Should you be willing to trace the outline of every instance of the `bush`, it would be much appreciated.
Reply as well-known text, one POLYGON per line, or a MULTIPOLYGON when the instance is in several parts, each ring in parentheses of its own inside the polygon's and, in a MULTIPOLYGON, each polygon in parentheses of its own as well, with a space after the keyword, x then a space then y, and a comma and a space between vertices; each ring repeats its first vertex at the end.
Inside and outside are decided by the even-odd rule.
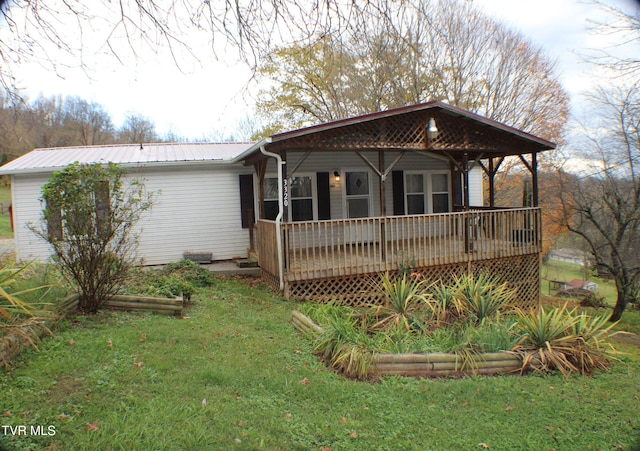
POLYGON ((214 276, 208 269, 201 266, 193 261, 184 259, 177 262, 169 263, 162 268, 161 273, 168 276, 176 277, 189 283, 197 287, 202 287, 211 286, 214 282, 214 276))
POLYGON ((530 369, 540 372, 558 370, 565 374, 576 372, 583 374, 590 374, 595 369, 607 369, 609 365, 609 352, 614 350, 612 346, 604 347, 606 339, 618 333, 610 331, 617 323, 609 323, 609 315, 603 316, 591 316, 576 309, 568 310, 567 303, 563 307, 546 310, 541 307, 538 311, 526 313, 519 312, 517 320, 514 325, 516 332, 521 334, 520 344, 514 349, 524 356, 523 370, 530 369))

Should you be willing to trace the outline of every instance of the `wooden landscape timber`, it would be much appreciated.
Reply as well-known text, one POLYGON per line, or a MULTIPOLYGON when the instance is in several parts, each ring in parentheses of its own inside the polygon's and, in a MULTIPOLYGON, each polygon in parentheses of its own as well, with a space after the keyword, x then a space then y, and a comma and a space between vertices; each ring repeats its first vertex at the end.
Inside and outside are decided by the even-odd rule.
MULTIPOLYGON (((370 376, 398 375, 425 378, 450 377, 477 374, 482 375, 505 374, 517 373, 521 372, 523 363, 521 357, 516 354, 507 352, 476 354, 470 358, 455 354, 448 353, 408 354, 375 354, 373 369, 370 376)), ((292 324, 300 331, 306 334, 318 335, 324 332, 323 328, 301 312, 294 310, 292 314, 292 324)))
POLYGON ((182 297, 170 298, 149 297, 143 296, 119 295, 115 295, 105 302, 104 306, 109 309, 131 311, 150 311, 161 314, 181 314, 184 303, 182 297))

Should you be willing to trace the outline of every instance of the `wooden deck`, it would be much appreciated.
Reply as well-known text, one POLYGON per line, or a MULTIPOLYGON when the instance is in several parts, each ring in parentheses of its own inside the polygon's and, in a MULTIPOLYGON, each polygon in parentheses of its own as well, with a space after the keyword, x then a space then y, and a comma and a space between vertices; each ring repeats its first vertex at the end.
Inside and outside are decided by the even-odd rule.
MULTIPOLYGON (((540 208, 520 208, 504 210, 483 210, 432 215, 380 217, 342 220, 285 223, 280 225, 283 261, 282 266, 286 295, 298 296, 296 286, 309 286, 332 285, 326 296, 336 296, 336 290, 350 290, 353 285, 352 281, 362 276, 385 272, 414 271, 430 272, 436 276, 444 271, 459 271, 455 268, 485 267, 497 271, 499 265, 522 265, 523 257, 536 269, 528 272, 538 277, 538 257, 540 250, 540 208), (497 266, 492 269, 492 262, 502 262, 497 266)), ((263 273, 274 282, 280 279, 280 266, 276 241, 277 228, 274 222, 262 220, 258 223, 259 259, 263 273)), ((322 289, 309 289, 305 291, 322 293, 322 289)), ((512 283, 521 283, 520 278, 512 283)))

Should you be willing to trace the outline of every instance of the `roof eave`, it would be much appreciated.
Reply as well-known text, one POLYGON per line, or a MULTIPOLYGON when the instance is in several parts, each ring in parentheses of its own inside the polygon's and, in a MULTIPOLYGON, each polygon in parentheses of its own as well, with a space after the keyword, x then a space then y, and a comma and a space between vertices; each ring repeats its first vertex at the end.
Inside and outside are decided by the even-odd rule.
MULTIPOLYGON (((230 165, 237 162, 236 157, 227 159, 207 160, 171 161, 140 162, 132 163, 118 163, 118 166, 127 169, 131 169, 145 167, 159 167, 174 166, 187 167, 201 165, 212 165, 216 166, 221 165, 230 165)), ((40 174, 38 173, 51 173, 65 169, 67 165, 62 166, 57 166, 33 168, 5 169, 0 168, 0 176, 9 175, 40 174)), ((94 163, 85 163, 88 164, 94 164, 99 163, 106 164, 109 162, 96 162, 94 163)))

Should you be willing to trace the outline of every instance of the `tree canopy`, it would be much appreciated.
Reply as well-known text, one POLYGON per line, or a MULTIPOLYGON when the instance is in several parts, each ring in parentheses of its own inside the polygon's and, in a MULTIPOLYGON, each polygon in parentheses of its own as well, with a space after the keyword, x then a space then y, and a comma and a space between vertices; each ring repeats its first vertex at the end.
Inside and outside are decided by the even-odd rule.
POLYGON ((486 16, 471 2, 449 1, 437 2, 401 2, 397 15, 383 22, 374 21, 336 35, 317 35, 311 44, 304 43, 282 46, 269 55, 259 67, 259 75, 271 84, 258 95, 258 108, 273 130, 296 127, 432 100, 442 100, 553 141, 560 141, 568 113, 568 95, 561 86, 555 66, 542 49, 531 44, 520 34, 486 16))

